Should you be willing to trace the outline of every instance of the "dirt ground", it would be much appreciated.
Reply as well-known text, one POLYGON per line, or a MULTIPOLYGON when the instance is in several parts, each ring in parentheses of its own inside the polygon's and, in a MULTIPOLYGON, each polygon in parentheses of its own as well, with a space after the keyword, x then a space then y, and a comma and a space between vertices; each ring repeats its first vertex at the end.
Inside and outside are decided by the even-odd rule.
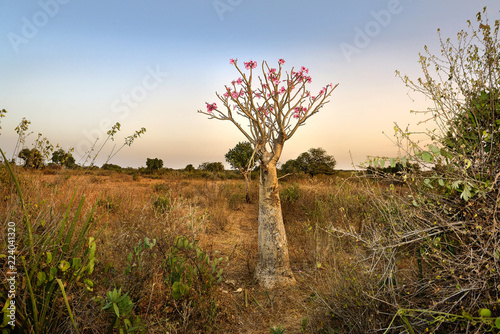
POLYGON ((302 321, 307 316, 306 300, 311 293, 306 286, 307 277, 299 268, 293 268, 293 263, 300 263, 300 255, 290 251, 292 267, 297 281, 297 285, 284 289, 266 291, 257 284, 253 278, 253 273, 257 260, 257 227, 258 207, 257 203, 243 204, 241 210, 231 212, 228 217, 229 223, 226 229, 215 234, 206 235, 207 239, 200 241, 215 250, 219 250, 223 256, 229 256, 229 267, 225 270, 224 283, 222 289, 228 307, 235 310, 236 317, 235 321, 238 326, 238 333, 270 333, 270 328, 281 325, 286 329, 286 333, 302 333, 301 327, 302 321))

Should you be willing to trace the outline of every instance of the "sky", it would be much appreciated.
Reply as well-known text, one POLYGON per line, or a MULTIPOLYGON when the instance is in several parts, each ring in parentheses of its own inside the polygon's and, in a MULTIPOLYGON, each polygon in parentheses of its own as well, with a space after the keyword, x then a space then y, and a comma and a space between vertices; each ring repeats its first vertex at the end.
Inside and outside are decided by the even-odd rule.
POLYGON ((419 118, 409 110, 425 110, 432 102, 409 90, 395 74, 396 69, 414 79, 422 75, 418 59, 426 44, 434 55, 439 53, 438 27, 443 37, 454 37, 486 5, 490 21, 498 18, 500 9, 499 0, 314 0, 310 1, 286 0, 142 0, 101 1, 89 0, 0 0, 0 109, 7 109, 8 115, 0 120, 0 148, 12 157, 17 139, 15 128, 24 117, 31 122, 26 145, 29 149, 39 133, 64 149, 75 148, 74 155, 78 162, 99 137, 97 149, 105 142, 107 131, 118 121, 122 128, 115 136, 115 141, 106 143, 96 161, 97 166, 103 163, 115 144, 120 147, 125 137, 144 127, 147 131, 129 147, 125 147, 109 162, 125 167, 144 167, 147 158, 162 158, 165 167, 178 169, 192 163, 195 167, 204 162, 223 161, 225 153, 245 138, 231 122, 212 120, 196 111, 206 110, 205 102, 218 102, 215 93, 225 91, 223 86, 240 77, 228 59, 265 61, 276 66, 279 58, 285 59, 284 70, 306 66, 312 79, 311 90, 318 90, 330 83, 339 85, 322 111, 310 118, 285 145, 280 161, 284 163, 311 148, 321 147, 336 159, 338 169, 351 169, 371 156, 396 156, 398 151, 392 140, 395 122, 402 126, 418 124, 419 118))

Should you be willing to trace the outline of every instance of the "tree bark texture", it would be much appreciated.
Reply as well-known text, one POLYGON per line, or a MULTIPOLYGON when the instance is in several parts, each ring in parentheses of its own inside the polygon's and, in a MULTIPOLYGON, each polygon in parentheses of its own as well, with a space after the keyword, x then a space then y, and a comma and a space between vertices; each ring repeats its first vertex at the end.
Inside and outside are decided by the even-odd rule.
POLYGON ((258 261, 255 276, 260 285, 267 289, 271 289, 290 285, 295 283, 292 271, 290 267, 287 240, 282 215, 278 186, 278 180, 276 166, 276 162, 272 160, 267 163, 261 161, 260 168, 259 199, 258 234, 258 261))

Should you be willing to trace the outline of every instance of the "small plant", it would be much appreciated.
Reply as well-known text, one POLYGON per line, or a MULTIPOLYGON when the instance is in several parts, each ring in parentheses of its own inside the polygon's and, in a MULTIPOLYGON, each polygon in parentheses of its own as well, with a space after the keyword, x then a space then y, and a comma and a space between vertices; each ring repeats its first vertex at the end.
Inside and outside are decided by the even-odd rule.
POLYGON ((156 192, 165 193, 169 191, 170 189, 170 188, 167 184, 163 183, 158 183, 153 186, 153 190, 156 192))
POLYGON ((113 332, 113 328, 118 328, 120 333, 133 333, 138 330, 140 330, 140 319, 138 316, 135 320, 133 324, 129 318, 132 310, 135 304, 130 300, 128 293, 121 295, 121 288, 117 291, 115 287, 112 291, 108 291, 106 297, 106 303, 102 310, 109 310, 114 316, 113 320, 107 331, 108 334, 110 334, 113 332))
POLYGON ((211 260, 208 254, 198 247, 196 241, 190 241, 186 236, 181 236, 176 238, 173 245, 165 255, 166 260, 165 265, 167 276, 167 281, 173 288, 172 296, 177 300, 189 293, 190 287, 196 285, 197 292, 202 294, 211 291, 215 284, 221 281, 223 269, 217 266, 222 262, 223 258, 215 258, 211 260))
POLYGON ((291 202, 295 202, 299 199, 300 195, 300 189, 298 183, 294 182, 292 185, 287 187, 282 190, 280 196, 283 201, 291 202))
POLYGON ((287 330, 283 328, 282 329, 282 325, 277 326, 279 327, 273 327, 270 329, 270 333, 273 334, 282 334, 287 330))
POLYGON ((127 256, 127 266, 124 272, 126 275, 131 273, 134 269, 140 273, 142 273, 143 259, 143 254, 145 250, 152 249, 156 244, 156 239, 151 240, 146 236, 143 241, 141 240, 127 256))
POLYGON ((172 208, 171 201, 169 194, 164 194, 166 195, 158 195, 154 201, 153 204, 153 208, 156 213, 161 214, 167 213, 171 211, 172 208))
POLYGON ((110 195, 106 195, 106 197, 102 199, 98 200, 97 205, 105 209, 108 213, 113 213, 117 210, 119 205, 116 200, 113 199, 110 195))

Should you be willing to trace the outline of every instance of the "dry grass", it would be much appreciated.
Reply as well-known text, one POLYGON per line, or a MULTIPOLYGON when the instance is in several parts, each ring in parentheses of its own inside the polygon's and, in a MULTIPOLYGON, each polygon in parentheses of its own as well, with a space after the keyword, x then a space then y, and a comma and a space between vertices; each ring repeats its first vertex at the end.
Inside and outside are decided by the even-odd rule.
MULTIPOLYGON (((47 219, 57 221, 76 189, 77 196, 86 195, 84 211, 88 213, 95 204, 96 228, 90 235, 99 234, 98 240, 94 295, 102 297, 114 287, 120 287, 129 292, 135 305, 134 314, 139 315, 148 333, 162 333, 207 332, 206 323, 211 322, 211 332, 228 333, 268 333, 271 327, 281 325, 290 333, 305 333, 328 332, 328 328, 346 329, 345 324, 336 317, 343 316, 359 322, 352 332, 361 332, 377 323, 373 318, 378 305, 368 298, 358 298, 363 290, 371 287, 373 282, 362 274, 363 264, 355 263, 356 253, 365 251, 352 239, 332 237, 331 227, 347 231, 362 232, 367 221, 376 219, 370 208, 368 195, 356 181, 342 177, 306 179, 282 182, 281 191, 291 190, 293 196, 282 199, 283 213, 289 241, 292 267, 297 280, 297 285, 278 291, 265 291, 257 285, 253 278, 257 257, 257 204, 258 182, 253 181, 250 191, 251 203, 244 202, 244 188, 242 180, 217 181, 164 176, 156 179, 140 177, 108 171, 87 172, 62 170, 48 173, 18 169, 24 194, 37 226, 47 219), (170 287, 166 285, 161 267, 161 254, 180 234, 198 241, 201 249, 229 259, 224 265, 223 280, 206 301, 194 308, 185 301, 172 301, 170 287), (146 256, 141 271, 126 275, 127 255, 145 237, 157 239, 160 246, 146 256), (369 307, 370 317, 356 316, 362 307, 369 307), (166 199, 164 205, 158 203, 159 199, 166 199), (357 305, 354 310, 349 303, 357 305)), ((110 324, 110 317, 100 310, 100 306, 89 299, 74 310, 84 332, 99 333, 110 324)), ((1 221, 22 221, 11 186, 2 187, 1 197, 7 205, 0 207, 1 221)))

